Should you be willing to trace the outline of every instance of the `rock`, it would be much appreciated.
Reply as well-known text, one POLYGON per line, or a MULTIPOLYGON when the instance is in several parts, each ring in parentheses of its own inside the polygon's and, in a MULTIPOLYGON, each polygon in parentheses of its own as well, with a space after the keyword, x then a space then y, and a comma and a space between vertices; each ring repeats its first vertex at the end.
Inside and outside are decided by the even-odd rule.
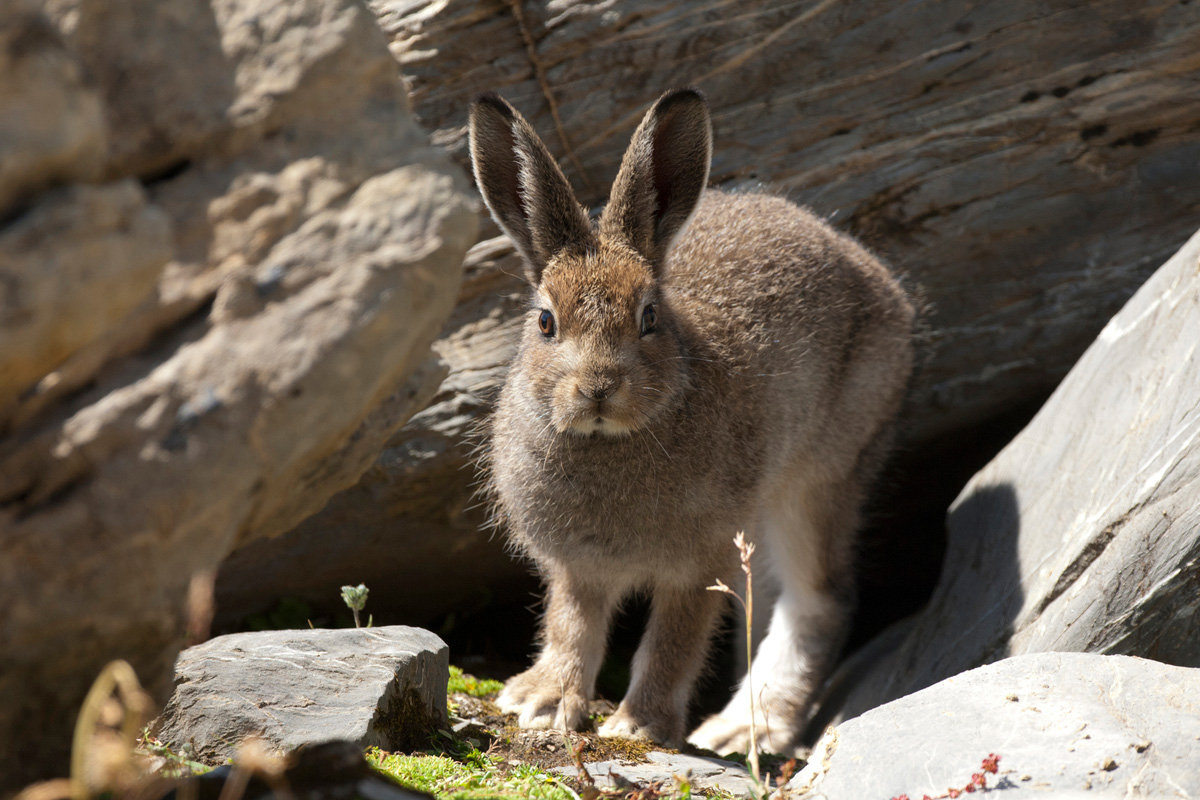
POLYGON ((1200 790, 1200 773, 1195 768, 1200 747, 1200 670, 1175 667, 1133 657, 1070 653, 1041 653, 1017 656, 958 675, 830 729, 813 750, 809 763, 786 787, 783 798, 943 796, 949 788, 963 789, 989 753, 1000 755, 998 775, 986 775, 990 787, 1002 787, 1001 796, 1134 797, 1195 796, 1200 790))
POLYGON ((520 266, 507 239, 495 238, 476 245, 467 255, 458 304, 434 348, 450 370, 429 405, 388 442, 382 453, 356 485, 332 497, 322 510, 283 536, 255 541, 231 554, 221 566, 217 582, 218 628, 235 626, 245 616, 271 608, 280 597, 301 597, 316 611, 327 613, 339 610, 338 586, 364 581, 371 589, 371 607, 406 620, 440 622, 449 609, 475 608, 495 597, 527 597, 533 586, 526 566, 505 555, 503 538, 487 526, 487 517, 470 478, 478 427, 503 379, 516 345, 516 313, 526 305, 520 266), (380 557, 382 553, 404 554, 396 557, 380 557))
POLYGON ((362 747, 376 746, 388 750, 411 750, 425 745, 432 730, 447 727, 448 648, 436 635, 417 628, 394 626, 377 628, 270 631, 221 636, 181 652, 175 665, 175 691, 154 727, 158 738, 176 749, 189 743, 200 760, 218 764, 235 755, 239 744, 248 737, 258 737, 281 754, 333 739, 346 739, 362 747))
POLYGON ((890 656, 878 659, 842 707, 847 718, 963 671, 1009 655, 1050 651, 1072 651, 1136 655, 1188 667, 1200 667, 1200 637, 1195 626, 1200 599, 1194 588, 1200 577, 1200 510, 1194 489, 1200 482, 1200 367, 1194 332, 1200 329, 1200 237, 1198 233, 1152 277, 1110 322, 1028 427, 965 486, 948 515, 949 542, 942 578, 928 606, 890 656))
MULTIPOLYGON (((103 94, 112 127, 106 166, 107 174, 153 176, 155 172, 176 166, 185 159, 210 155, 214 139, 228 135, 234 122, 226 112, 234 107, 239 93, 236 79, 250 70, 238 57, 228 58, 222 49, 223 36, 232 42, 245 36, 220 15, 233 16, 255 3, 214 4, 189 0, 110 2, 105 0, 77 0, 68 18, 60 16, 59 24, 103 94)), ((281 17, 264 13, 258 37, 273 39, 269 26, 281 17)), ((258 4, 260 13, 269 11, 270 3, 258 4)))
POLYGON ((497 90, 517 106, 544 138, 586 205, 603 201, 633 129, 653 100, 668 88, 694 84, 706 93, 714 113, 713 183, 724 186, 767 185, 864 238, 920 287, 929 304, 926 364, 916 379, 906 422, 910 442, 923 443, 985 421, 1020 402, 1044 398, 1128 297, 1195 229, 1200 190, 1200 88, 1191 78, 1200 11, 1194 3, 1151 8, 1132 0, 1111 0, 1062 8, 1050 15, 1030 4, 922 3, 900 7, 885 3, 787 5, 761 0, 723 0, 693 10, 674 0, 603 3, 567 0, 547 4, 480 1, 443 4, 416 0, 369 0, 409 80, 415 114, 466 164, 466 108, 477 91, 497 90))
MULTIPOLYGON (((736 797, 753 797, 755 787, 747 769, 741 764, 714 758, 694 756, 671 752, 653 751, 646 755, 646 763, 628 764, 611 761, 585 763, 585 767, 599 789, 626 788, 631 784, 640 787, 653 783, 662 783, 668 792, 674 785, 676 776, 687 777, 692 788, 709 792, 720 791, 736 797)), ((552 771, 571 777, 579 775, 576 767, 558 767, 552 771)))
POLYGON ((7 0, 0 16, 0 153, 0 218, 11 212, 13 206, 54 185, 98 178, 107 140, 102 104, 94 88, 89 86, 78 60, 66 50, 60 33, 42 13, 36 0, 7 0))
POLYGON ((382 36, 371 14, 361 3, 308 0, 283 4, 268 0, 238 0, 224 4, 188 0, 77 0, 54 16, 103 95, 112 128, 105 172, 111 175, 133 175, 158 181, 193 166, 194 160, 236 156, 286 132, 270 149, 281 152, 306 135, 339 142, 344 149, 353 142, 363 146, 363 161, 395 147, 386 137, 370 143, 355 130, 344 137, 330 136, 337 126, 353 119, 352 128, 372 127, 382 134, 391 115, 388 105, 408 106, 396 79, 394 62, 381 50, 382 36))
POLYGON ((408 100, 372 15, 356 0, 306 0, 298 3, 246 0, 215 6, 184 2, 78 0, 56 18, 121 114, 110 113, 120 131, 102 168, 109 175, 142 177, 154 202, 166 209, 175 230, 177 249, 159 284, 157 296, 130 314, 123 325, 76 355, 57 371, 51 385, 27 397, 16 413, 22 419, 41 415, 48 406, 91 382, 104 365, 142 349, 164 330, 181 326, 214 301, 217 317, 252 313, 273 297, 257 294, 255 271, 275 247, 318 214, 339 207, 365 180, 411 164, 445 160, 409 122, 397 127, 395 115, 408 116, 408 100), (227 93, 210 86, 223 80, 241 88, 223 106, 214 99, 227 93), (192 60, 178 58, 170 43, 184 36, 195 40, 182 45, 192 60), (157 94, 172 86, 170 100, 158 102, 157 94), (151 143, 139 150, 128 147, 136 142, 151 143), (207 65, 198 79, 195 64, 207 65), (140 99, 133 86, 150 93, 140 99))
POLYGON ((0 430, 17 397, 81 348, 101 337, 151 293, 171 252, 171 233, 166 215, 156 206, 148 206, 142 189, 132 180, 101 186, 73 186, 45 198, 34 209, 0 231, 0 328, 0 430))
MULTIPOLYGON (((445 368, 428 349, 454 306, 463 256, 477 234, 477 205, 461 173, 413 123, 402 83, 372 16, 357 0, 239 0, 216 4, 79 2, 54 4, 56 18, 85 63, 112 48, 126 72, 96 69, 113 130, 123 132, 98 167, 118 187, 126 173, 142 178, 149 203, 174 232, 166 265, 147 293, 143 264, 96 264, 71 291, 113 295, 76 322, 65 361, 51 365, 66 348, 39 341, 34 351, 54 354, 10 406, 0 449, 0 736, 0 791, 63 768, 75 713, 95 674, 112 658, 127 658, 150 689, 164 700, 187 621, 203 632, 204 604, 185 609, 190 585, 201 598, 219 561, 239 545, 288 530, 359 478, 394 432, 434 394, 445 368), (163 74, 163 86, 180 86, 187 56, 200 50, 217 59, 237 90, 222 107, 203 85, 160 105, 155 99, 157 59, 182 54, 163 74), (140 41, 141 36, 187 37, 194 22, 200 42, 140 41), (125 305, 139 290, 145 296, 126 314, 103 310, 106 303, 125 305), (163 142, 125 153, 127 141, 157 142, 163 142), (198 24, 209 13, 215 30, 198 24)), ((50 256, 76 238, 69 228, 21 256, 31 264, 54 264, 50 256)), ((57 194, 32 197, 28 219, 41 219, 62 202, 57 194)), ((69 197, 118 189, 68 190, 69 197)))

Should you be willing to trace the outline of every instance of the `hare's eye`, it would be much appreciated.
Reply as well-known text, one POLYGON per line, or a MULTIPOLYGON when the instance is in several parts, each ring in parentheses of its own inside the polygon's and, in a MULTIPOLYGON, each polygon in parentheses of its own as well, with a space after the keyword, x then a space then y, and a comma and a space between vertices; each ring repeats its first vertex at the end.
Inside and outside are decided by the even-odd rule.
POLYGON ((556 330, 555 320, 552 312, 548 310, 542 310, 540 314, 538 322, 541 333, 547 337, 554 337, 556 330))
POLYGON ((647 304, 643 311, 641 321, 641 335, 645 335, 654 331, 657 320, 656 313, 653 304, 647 304))

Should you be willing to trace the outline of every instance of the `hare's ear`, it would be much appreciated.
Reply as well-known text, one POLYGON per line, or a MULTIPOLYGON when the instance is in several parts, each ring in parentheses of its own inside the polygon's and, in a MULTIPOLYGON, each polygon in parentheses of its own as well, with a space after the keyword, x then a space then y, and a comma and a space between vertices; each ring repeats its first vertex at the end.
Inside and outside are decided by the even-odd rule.
POLYGON ((696 89, 681 89, 664 94, 648 112, 635 133, 624 157, 613 187, 612 195, 601 222, 601 236, 620 239, 640 253, 659 271, 674 239, 682 232, 695 209, 708 178, 712 138, 710 117, 703 95, 696 89))
POLYGON ((470 149, 476 181, 494 219, 522 253, 529 268, 529 278, 535 284, 539 283, 543 269, 552 257, 565 250, 579 251, 593 245, 595 237, 585 211, 578 203, 564 175, 536 133, 521 115, 499 96, 490 92, 477 96, 470 109, 470 149))

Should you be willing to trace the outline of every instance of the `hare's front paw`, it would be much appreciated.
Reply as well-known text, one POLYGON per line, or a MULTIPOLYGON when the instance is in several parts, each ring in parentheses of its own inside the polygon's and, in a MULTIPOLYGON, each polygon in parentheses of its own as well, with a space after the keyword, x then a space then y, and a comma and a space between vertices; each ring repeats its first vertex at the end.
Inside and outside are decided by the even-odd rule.
MULTIPOLYGON (((712 751, 720 755, 732 753, 748 753, 750 744, 750 733, 749 714, 728 715, 730 710, 726 708, 722 713, 711 716, 700 725, 686 740, 695 747, 712 751)), ((756 726, 756 738, 759 751, 787 755, 791 753, 791 730, 772 730, 760 717, 756 726)))
POLYGON ((653 741, 658 743, 677 747, 681 742, 682 720, 666 719, 654 719, 648 714, 632 711, 627 703, 622 703, 618 710, 599 727, 598 732, 600 736, 653 741))
POLYGON ((496 700, 497 706, 504 712, 517 714, 519 727, 545 729, 580 729, 588 718, 588 703, 583 693, 564 686, 559 677, 536 665, 530 669, 510 679, 496 700))

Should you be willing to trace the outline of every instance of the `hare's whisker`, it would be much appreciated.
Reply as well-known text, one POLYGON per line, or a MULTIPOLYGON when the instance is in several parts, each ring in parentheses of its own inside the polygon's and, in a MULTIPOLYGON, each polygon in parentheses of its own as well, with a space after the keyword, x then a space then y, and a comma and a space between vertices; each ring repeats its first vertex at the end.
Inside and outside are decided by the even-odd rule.
POLYGON ((670 454, 658 439, 651 428, 646 428, 645 431, 655 442, 662 451, 668 460, 673 460, 670 454))

